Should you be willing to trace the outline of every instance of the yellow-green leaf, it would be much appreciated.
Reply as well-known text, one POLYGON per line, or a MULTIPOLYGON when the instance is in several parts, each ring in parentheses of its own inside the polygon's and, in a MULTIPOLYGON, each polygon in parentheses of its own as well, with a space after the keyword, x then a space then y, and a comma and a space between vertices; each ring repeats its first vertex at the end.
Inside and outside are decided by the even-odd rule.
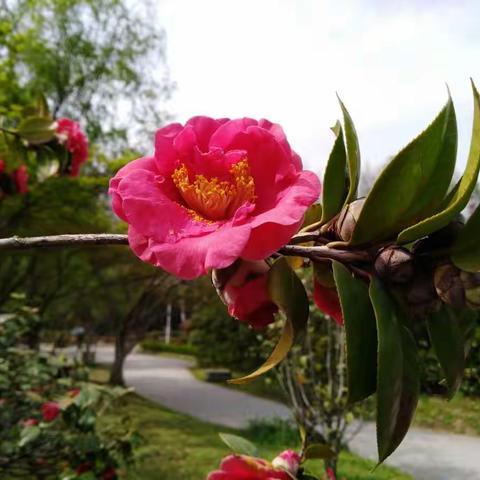
POLYGON ((302 282, 289 265, 285 257, 281 257, 275 261, 270 270, 268 276, 268 288, 271 299, 278 307, 285 317, 285 324, 279 341, 271 354, 264 364, 251 374, 240 378, 229 380, 229 383, 236 384, 240 384, 247 383, 257 378, 273 368, 277 365, 286 357, 294 342, 295 338, 305 330, 308 321, 309 311, 309 301, 302 282))
POLYGON ((341 125, 337 123, 335 132, 336 134, 336 139, 327 164, 323 180, 322 204, 323 206, 322 223, 325 223, 334 217, 342 208, 348 195, 349 187, 349 177, 347 167, 347 157, 343 135, 343 131, 341 125))
POLYGON ((377 179, 366 199, 351 239, 351 244, 362 244, 394 238, 404 229, 430 216, 439 209, 450 185, 455 165, 457 142, 457 132, 455 112, 450 96, 448 102, 430 126, 393 158, 377 179))
POLYGON ((466 206, 471 196, 477 182, 480 166, 480 96, 472 80, 472 85, 474 101, 474 115, 471 142, 469 156, 465 170, 461 179, 452 192, 448 199, 448 203, 444 206, 441 211, 417 224, 402 231, 398 238, 399 243, 408 243, 425 236, 444 227, 453 220, 455 216, 461 212, 466 206))
POLYGON ((56 130, 55 125, 51 118, 45 117, 28 117, 19 124, 17 131, 20 136, 29 143, 34 145, 46 143, 50 141, 54 138, 56 130))
POLYGON ((340 98, 338 97, 340 105, 342 110, 344 121, 345 134, 347 150, 347 161, 349 177, 349 186, 347 198, 345 203, 349 203, 356 199, 360 175, 361 164, 359 142, 352 118, 340 98))
POLYGON ((326 444, 310 444, 306 449, 304 455, 304 460, 325 459, 334 458, 337 454, 326 444))
POLYGON ((242 455, 253 456, 255 457, 259 455, 258 449, 255 444, 244 438, 239 436, 227 433, 219 433, 220 438, 234 453, 242 455))

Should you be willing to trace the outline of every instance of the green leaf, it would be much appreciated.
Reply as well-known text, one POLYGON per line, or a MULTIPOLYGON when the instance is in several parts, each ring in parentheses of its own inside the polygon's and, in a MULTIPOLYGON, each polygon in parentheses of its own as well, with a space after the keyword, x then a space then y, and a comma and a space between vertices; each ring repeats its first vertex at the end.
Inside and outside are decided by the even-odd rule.
POLYGON ((224 443, 235 453, 237 454, 250 456, 257 457, 259 453, 257 447, 253 443, 246 439, 242 437, 236 435, 225 433, 219 433, 219 436, 224 443))
POLYGON ((398 241, 401 243, 408 243, 425 236, 446 226, 465 208, 471 196, 477 182, 480 166, 480 96, 472 80, 472 85, 474 101, 474 115, 470 151, 466 167, 463 175, 461 179, 449 196, 447 203, 441 211, 411 227, 406 229, 399 234, 398 241))
POLYGON ((348 390, 348 402, 353 403, 365 399, 376 391, 377 361, 377 336, 375 314, 371 304, 367 285, 362 281, 353 277, 346 267, 334 260, 333 270, 345 322, 346 340, 347 368, 348 390))
POLYGON ((360 175, 360 169, 361 165, 360 152, 357 134, 351 117, 345 106, 341 100, 337 95, 342 111, 344 120, 346 141, 349 179, 349 188, 347 198, 345 203, 349 203, 356 199, 360 175))
POLYGON ((333 218, 342 208, 348 195, 349 185, 349 178, 347 168, 347 158, 343 135, 343 131, 341 125, 337 122, 336 133, 336 139, 327 164, 325 171, 323 182, 322 205, 323 205, 322 224, 333 218))
POLYGON ((21 437, 19 443, 19 447, 22 447, 35 440, 40 435, 41 431, 39 427, 37 426, 29 426, 22 429, 20 437, 21 437))
POLYGON ((366 199, 351 239, 351 244, 363 244, 392 238, 404 229, 424 219, 437 211, 449 187, 454 170, 457 144, 457 131, 455 114, 452 101, 449 96, 448 102, 430 126, 393 158, 377 179, 366 199))
POLYGON ((450 399, 454 396, 461 384, 462 379, 465 366, 465 339, 459 322, 454 312, 450 309, 444 307, 443 309, 430 315, 427 322, 430 338, 437 357, 444 373, 448 388, 450 399))
POLYGON ((302 282, 289 265, 285 257, 281 257, 275 261, 270 270, 268 276, 268 288, 270 296, 272 300, 284 314, 286 318, 283 330, 280 338, 272 353, 262 366, 252 373, 246 376, 240 378, 229 380, 228 383, 237 384, 247 383, 257 378, 273 368, 277 365, 285 358, 292 346, 295 340, 305 329, 308 321, 309 311, 309 301, 304 287, 302 282))
POLYGON ((473 272, 480 272, 480 205, 479 205, 459 233, 452 247, 451 259, 456 266, 462 270, 473 272))
POLYGON ((17 131, 20 136, 31 144, 36 145, 49 142, 54 138, 56 130, 55 129, 55 124, 50 117, 28 117, 19 124, 17 131))
POLYGON ((306 210, 304 221, 302 225, 302 229, 318 222, 322 219, 322 204, 318 203, 314 203, 306 210))
POLYGON ((378 343, 377 407, 377 443, 380 463, 384 461, 399 445, 409 429, 418 400, 420 386, 417 348, 414 340, 410 332, 404 325, 407 320, 404 313, 395 302, 378 278, 373 278, 370 285, 370 294, 377 321, 378 343))
POLYGON ((328 459, 336 457, 336 453, 326 444, 310 444, 306 449, 304 455, 304 460, 321 459, 328 459))

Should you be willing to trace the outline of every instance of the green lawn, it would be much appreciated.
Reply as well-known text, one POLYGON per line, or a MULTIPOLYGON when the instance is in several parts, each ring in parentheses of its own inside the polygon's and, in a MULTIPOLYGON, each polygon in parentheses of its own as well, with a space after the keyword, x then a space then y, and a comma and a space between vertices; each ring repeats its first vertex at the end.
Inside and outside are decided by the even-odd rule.
MULTIPOLYGON (((223 431, 245 435, 245 433, 208 424, 156 405, 132 393, 126 399, 124 405, 117 409, 117 414, 128 413, 134 426, 144 437, 145 443, 140 449, 140 456, 142 460, 137 469, 128 476, 128 480, 204 480, 208 472, 215 469, 222 457, 228 454, 228 450, 218 438, 218 432, 223 431)), ((359 458, 349 453, 343 453, 340 462, 340 479, 357 480, 377 479, 382 480, 406 480, 412 478, 392 469, 382 466, 372 473, 374 463, 359 458)), ((271 459, 282 450, 293 445, 282 444, 280 440, 259 445, 263 457, 271 459)), ((314 470, 320 472, 320 465, 312 465, 314 470)))

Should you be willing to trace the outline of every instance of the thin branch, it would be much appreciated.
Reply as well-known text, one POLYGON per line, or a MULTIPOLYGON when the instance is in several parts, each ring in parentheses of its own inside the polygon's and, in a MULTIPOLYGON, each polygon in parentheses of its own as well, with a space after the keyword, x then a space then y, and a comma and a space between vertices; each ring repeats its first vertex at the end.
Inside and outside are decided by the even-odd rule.
POLYGON ((42 236, 34 237, 20 237, 16 236, 8 238, 4 238, 0 239, 0 250, 19 250, 43 247, 52 247, 92 245, 128 245, 128 235, 118 234, 65 234, 63 235, 42 236))
POLYGON ((356 262, 365 262, 371 260, 369 253, 364 251, 354 251, 335 249, 325 246, 316 246, 310 247, 295 245, 286 245, 279 250, 279 253, 288 256, 299 256, 309 258, 313 260, 324 258, 335 260, 345 263, 356 262))

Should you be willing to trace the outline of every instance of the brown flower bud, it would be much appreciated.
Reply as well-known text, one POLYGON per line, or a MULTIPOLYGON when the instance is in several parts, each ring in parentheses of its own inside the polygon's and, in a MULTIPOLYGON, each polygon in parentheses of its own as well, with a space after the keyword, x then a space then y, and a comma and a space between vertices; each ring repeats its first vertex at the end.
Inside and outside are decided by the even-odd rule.
POLYGON ((461 271, 452 264, 448 263, 448 264, 441 265, 436 268, 434 274, 434 283, 437 294, 443 302, 459 309, 465 307, 465 290, 464 285, 461 279, 461 271))
POLYGON ((428 276, 424 275, 415 278, 407 290, 406 295, 407 303, 414 314, 422 316, 428 313, 436 311, 440 308, 441 304, 440 300, 437 295, 434 286, 432 278, 428 276))
POLYGON ((354 201, 343 208, 338 217, 335 224, 335 228, 337 236, 343 241, 348 242, 352 237, 358 219, 365 200, 366 199, 362 198, 354 201))
POLYGON ((374 265, 376 271, 379 277, 387 281, 400 284, 405 283, 412 279, 414 273, 413 258, 412 254, 405 248, 397 246, 390 246, 382 249, 376 257, 374 265))
POLYGON ((461 280, 465 289, 465 296, 466 304, 469 308, 474 309, 480 309, 480 273, 473 273, 462 271, 460 275, 461 280))

